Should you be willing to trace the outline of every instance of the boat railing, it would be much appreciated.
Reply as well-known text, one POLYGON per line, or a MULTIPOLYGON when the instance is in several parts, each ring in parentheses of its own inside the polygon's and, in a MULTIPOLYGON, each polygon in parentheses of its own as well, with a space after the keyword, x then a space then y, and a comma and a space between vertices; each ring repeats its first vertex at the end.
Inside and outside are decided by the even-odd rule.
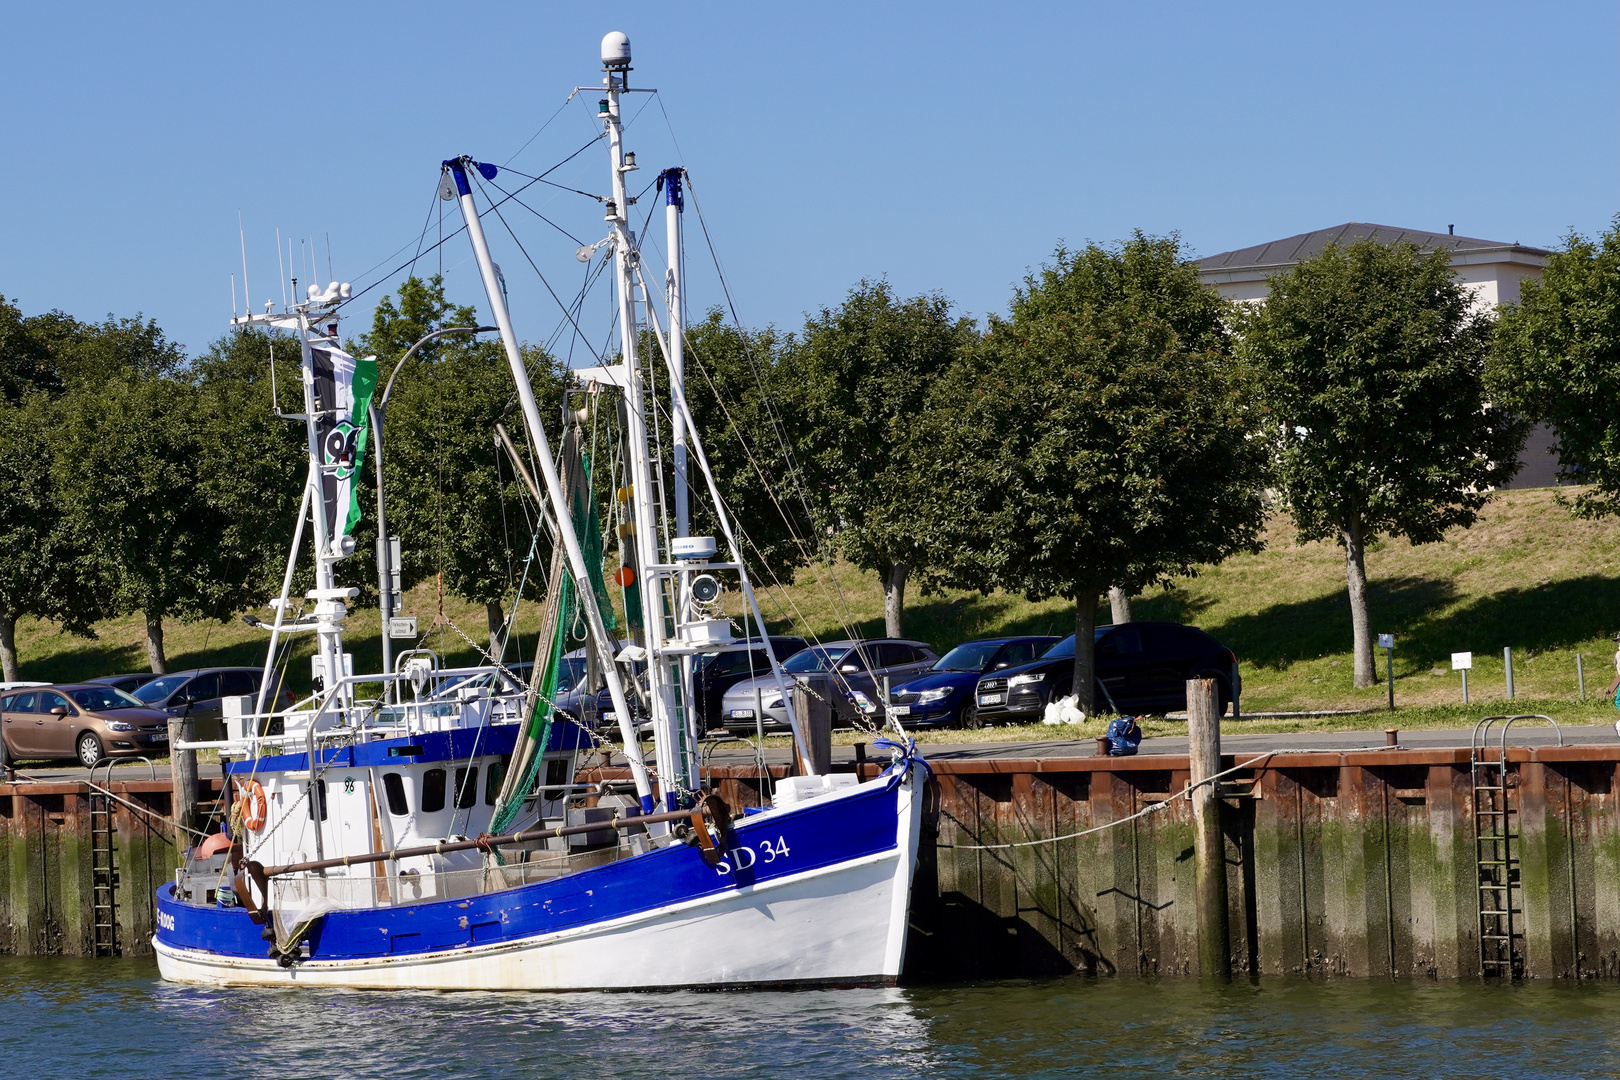
POLYGON ((387 738, 520 719, 522 691, 491 693, 488 685, 460 685, 480 676, 499 676, 498 668, 483 666, 434 670, 433 676, 442 688, 429 696, 392 704, 380 698, 357 698, 352 689, 367 684, 409 681, 409 673, 346 675, 324 695, 308 698, 281 712, 245 713, 226 717, 227 731, 237 731, 223 740, 177 740, 172 748, 183 750, 211 749, 257 756, 266 748, 273 752, 301 748, 312 725, 318 734, 337 733, 347 736, 387 738), (281 723, 280 733, 269 732, 274 721, 281 723))
POLYGON ((483 866, 435 871, 412 867, 395 874, 388 874, 383 863, 351 867, 347 877, 334 872, 288 875, 271 880, 273 908, 289 912, 319 904, 349 909, 379 908, 462 898, 500 892, 556 879, 632 856, 636 849, 629 841, 613 846, 582 851, 502 849, 498 858, 488 857, 483 866))

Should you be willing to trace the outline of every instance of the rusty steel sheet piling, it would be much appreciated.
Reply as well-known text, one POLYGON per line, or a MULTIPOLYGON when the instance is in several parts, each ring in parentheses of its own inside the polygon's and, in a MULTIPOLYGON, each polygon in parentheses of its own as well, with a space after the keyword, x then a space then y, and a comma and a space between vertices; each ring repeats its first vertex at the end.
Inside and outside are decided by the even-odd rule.
MULTIPOLYGON (((1469 750, 1448 748, 1222 754, 1217 805, 1224 888, 1210 897, 1199 889, 1200 823, 1187 786, 1207 768, 1186 755, 1080 756, 1081 748, 1040 753, 1012 744, 997 756, 939 751, 933 759, 911 907, 906 980, 935 981, 1066 974, 1196 976, 1209 969, 1200 919, 1204 901, 1225 901, 1227 964, 1235 977, 1309 975, 1459 980, 1482 978, 1469 750)), ((1528 979, 1620 979, 1620 806, 1615 793, 1620 745, 1507 748, 1506 781, 1518 826, 1513 953, 1516 972, 1528 979)), ((0 952, 91 956, 94 942, 89 788, 80 781, 0 784, 0 952)), ((178 855, 167 819, 174 803, 169 780, 115 780, 113 810, 117 953, 148 952, 155 889, 172 875, 178 855)), ((706 769, 704 781, 734 808, 763 805, 787 767, 737 763, 706 769)), ((881 762, 836 761, 832 768, 876 776, 881 762)), ((595 766, 580 773, 591 781, 611 779, 623 770, 595 766)), ((197 802, 215 799, 217 779, 198 783, 197 802)))

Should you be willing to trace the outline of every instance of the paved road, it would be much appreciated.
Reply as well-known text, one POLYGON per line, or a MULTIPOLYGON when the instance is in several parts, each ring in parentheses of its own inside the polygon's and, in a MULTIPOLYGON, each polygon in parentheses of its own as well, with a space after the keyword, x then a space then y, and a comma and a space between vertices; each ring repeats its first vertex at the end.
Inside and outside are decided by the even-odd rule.
MULTIPOLYGON (((1041 741, 931 744, 919 739, 919 749, 931 760, 1031 759, 1096 756, 1096 739, 1074 740, 1053 739, 1041 741)), ((1319 751, 1384 748, 1386 736, 1382 730, 1357 731, 1222 735, 1222 750, 1228 754, 1253 754, 1279 750, 1319 751)), ((1406 749, 1468 748, 1473 729, 1418 729, 1398 734, 1399 746, 1406 749)), ((1620 735, 1612 725, 1564 727, 1564 744, 1586 746, 1620 746, 1620 735)), ((70 762, 28 764, 19 771, 33 778, 57 782, 88 780, 90 772, 70 762)), ((1524 722, 1510 729, 1509 745, 1535 747, 1558 745, 1558 735, 1549 725, 1524 722)), ((1140 755, 1186 755, 1188 739, 1181 735, 1144 739, 1140 755)), ((705 756, 705 764, 736 766, 754 762, 754 751, 730 743, 705 756)), ((146 779, 154 773, 142 762, 117 766, 112 773, 117 780, 146 779)), ((786 765, 791 759, 789 748, 767 746, 763 755, 768 765, 786 765)), ((834 746, 834 762, 851 762, 856 759, 854 746, 834 746)), ((199 772, 206 777, 220 776, 218 764, 202 763, 199 772)), ((165 764, 154 767, 157 779, 167 780, 170 772, 165 764)), ((869 757, 875 760, 880 755, 869 751, 869 757)), ((106 777, 104 767, 97 778, 106 777)))

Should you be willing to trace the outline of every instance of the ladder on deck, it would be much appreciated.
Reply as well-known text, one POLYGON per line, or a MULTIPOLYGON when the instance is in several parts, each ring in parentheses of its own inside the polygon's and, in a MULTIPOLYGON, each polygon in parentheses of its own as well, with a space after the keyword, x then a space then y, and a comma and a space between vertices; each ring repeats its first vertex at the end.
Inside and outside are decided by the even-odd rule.
POLYGON ((93 936, 93 954, 98 957, 117 955, 115 895, 116 879, 113 844, 112 799, 104 792, 91 787, 89 798, 91 849, 93 936))
POLYGON ((1470 746, 1473 821, 1476 855, 1480 964, 1481 975, 1514 978, 1522 975, 1524 959, 1522 944, 1524 932, 1520 867, 1516 844, 1521 838, 1516 784, 1511 784, 1506 758, 1508 728, 1519 719, 1545 719, 1557 729, 1559 746, 1563 745, 1561 730, 1552 718, 1537 714, 1486 717, 1476 725, 1470 746), (1493 747, 1489 742, 1491 727, 1502 720, 1499 743, 1493 747))

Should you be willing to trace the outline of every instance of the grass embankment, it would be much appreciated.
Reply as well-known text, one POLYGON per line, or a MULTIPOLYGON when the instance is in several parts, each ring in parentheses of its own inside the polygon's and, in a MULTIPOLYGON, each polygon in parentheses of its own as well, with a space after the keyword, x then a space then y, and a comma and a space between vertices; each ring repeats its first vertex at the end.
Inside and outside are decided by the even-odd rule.
MULTIPOLYGON (((1598 697, 1613 675, 1611 634, 1620 629, 1620 532, 1613 523, 1573 520, 1550 489, 1501 493, 1472 530, 1456 530, 1437 544, 1415 546, 1401 540, 1386 540, 1368 553, 1372 629, 1396 634, 1394 715, 1385 712, 1384 657, 1378 652, 1379 686, 1359 690, 1352 687, 1350 623, 1342 551, 1329 542, 1297 545, 1286 517, 1273 520, 1263 553, 1243 556, 1135 599, 1137 618, 1178 620, 1200 626, 1235 650, 1243 668, 1245 713, 1371 709, 1371 715, 1243 722, 1243 731, 1340 730, 1394 725, 1406 729, 1465 726, 1488 712, 1545 712, 1566 723, 1610 723, 1620 713, 1598 697), (1462 707, 1460 677, 1449 668, 1451 652, 1473 652, 1469 707, 1462 707), (1516 701, 1506 702, 1502 648, 1513 648, 1516 701), (1585 655, 1588 700, 1577 700, 1576 653, 1585 655)), ((1062 601, 1028 602, 1016 595, 949 592, 909 597, 906 633, 943 649, 969 638, 1006 633, 1069 633, 1073 610, 1062 601)), ((791 588, 761 589, 761 605, 781 631, 810 631, 823 639, 883 632, 882 597, 876 578, 845 565, 833 572, 807 568, 791 588)), ((62 680, 145 668, 143 623, 135 617, 99 624, 96 642, 61 634, 53 626, 26 622, 18 626, 24 678, 62 680)), ((262 663, 264 634, 238 623, 167 626, 170 667, 262 663)), ((359 667, 375 669, 381 655, 376 611, 359 611, 351 618, 349 643, 359 667)), ((445 599, 445 612, 475 641, 485 638, 483 609, 445 599)), ((999 730, 999 738, 1088 737, 1097 733, 1088 725, 999 730)), ((428 643, 453 662, 471 662, 475 652, 450 630, 433 630, 428 643)), ((405 606, 427 630, 438 604, 431 584, 409 593, 405 606)), ((307 686, 309 643, 304 637, 289 667, 295 686, 307 686)), ((524 656, 532 649, 536 608, 529 604, 519 618, 524 656)), ((1152 721, 1148 735, 1180 731, 1177 721, 1152 721)))

